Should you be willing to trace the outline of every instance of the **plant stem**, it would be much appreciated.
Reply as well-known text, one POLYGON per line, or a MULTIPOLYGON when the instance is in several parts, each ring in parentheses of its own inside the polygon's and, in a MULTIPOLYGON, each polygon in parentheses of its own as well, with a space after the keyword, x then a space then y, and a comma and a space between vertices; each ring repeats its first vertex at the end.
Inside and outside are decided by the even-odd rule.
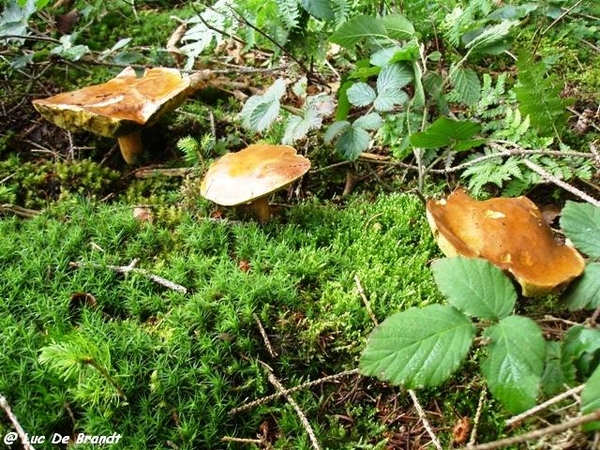
POLYGON ((108 372, 108 371, 95 360, 92 358, 85 358, 82 362, 89 365, 98 371, 117 391, 119 395, 123 400, 127 400, 126 396, 122 389, 116 381, 108 372))

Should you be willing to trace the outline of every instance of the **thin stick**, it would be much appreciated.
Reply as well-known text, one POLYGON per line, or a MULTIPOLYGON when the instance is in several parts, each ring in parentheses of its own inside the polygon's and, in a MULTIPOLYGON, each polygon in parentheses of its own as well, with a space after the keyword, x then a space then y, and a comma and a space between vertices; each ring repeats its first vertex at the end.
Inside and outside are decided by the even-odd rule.
POLYGON ((277 354, 274 350, 271 344, 264 328, 257 314, 253 312, 253 317, 255 320, 262 338, 269 353, 272 358, 276 358, 277 354))
POLYGON ((225 436, 221 438, 221 441, 226 442, 244 443, 249 444, 262 444, 265 442, 261 439, 237 438, 233 437, 225 436))
POLYGON ((474 445, 477 439, 477 430, 480 420, 483 408, 487 394, 487 390, 485 386, 484 386, 481 392, 476 413, 474 419, 469 441, 468 443, 469 447, 474 445))
POLYGON ((359 369, 353 369, 351 370, 345 371, 332 375, 326 376, 322 378, 315 380, 303 383, 299 385, 271 395, 263 397, 245 404, 239 407, 234 408, 229 411, 230 416, 235 414, 269 402, 282 396, 289 395, 302 390, 327 382, 332 381, 351 375, 359 373, 359 369))
POLYGON ((371 319, 376 326, 378 325, 378 321, 372 309, 369 301, 367 297, 358 274, 355 274, 354 279, 357 289, 359 294, 362 299, 368 313, 371 319))
POLYGON ((104 265, 95 263, 73 262, 68 263, 70 266, 80 268, 87 267, 103 269, 107 268, 116 272, 125 274, 131 272, 143 275, 158 284, 168 288, 185 294, 188 292, 187 288, 150 272, 144 269, 134 267, 138 259, 134 259, 130 265, 126 266, 104 265))
POLYGON ((433 444, 437 450, 443 450, 442 446, 439 440, 433 430, 429 422, 414 390, 408 390, 411 397, 420 419, 422 422, 431 439, 433 444))
POLYGON ((580 416, 565 422, 540 429, 520 435, 470 447, 464 447, 463 450, 493 450, 510 446, 516 444, 522 443, 540 438, 548 435, 557 434, 593 421, 600 420, 600 410, 598 410, 583 416, 580 416))
POLYGON ((512 417, 505 422, 507 427, 511 426, 516 423, 541 411, 552 405, 580 392, 585 388, 585 384, 580 384, 582 385, 577 386, 550 399, 545 402, 530 409, 518 415, 512 417))
POLYGON ((584 192, 565 182, 556 177, 548 172, 538 165, 527 159, 523 159, 523 163, 529 168, 533 171, 537 173, 541 176, 546 180, 553 183, 569 192, 574 195, 587 202, 600 208, 600 201, 590 196, 584 192))
MULTIPOLYGON (((288 402, 294 409, 300 420, 304 428, 308 435, 314 450, 321 450, 320 445, 312 428, 306 416, 297 403, 290 394, 285 393, 287 394, 283 394, 288 402)), ((267 372, 268 379, 279 392, 283 392, 286 390, 280 382, 275 376, 272 371, 271 368, 264 364, 263 365, 267 372)))
MULTIPOLYGON (((33 446, 29 442, 27 435, 21 426, 16 417, 12 411, 6 399, 3 395, 0 395, 0 406, 5 412, 9 419, 13 425, 21 441, 24 450, 35 450, 33 446)), ((6 441, 6 435, 5 438, 6 441)))

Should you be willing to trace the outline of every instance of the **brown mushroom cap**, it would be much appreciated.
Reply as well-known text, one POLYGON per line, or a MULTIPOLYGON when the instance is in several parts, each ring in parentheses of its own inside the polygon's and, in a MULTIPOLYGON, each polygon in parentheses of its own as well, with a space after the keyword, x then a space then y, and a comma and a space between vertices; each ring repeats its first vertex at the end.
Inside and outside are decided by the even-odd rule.
POLYGON ((309 159, 297 154, 293 147, 282 145, 254 144, 238 152, 226 154, 211 165, 204 178, 201 185, 201 194, 206 198, 218 204, 226 206, 234 206, 250 202, 270 194, 286 186, 302 176, 308 171, 311 165, 309 159))
MULTIPOLYGON (((128 67, 113 79, 105 83, 86 87, 75 91, 63 93, 44 99, 33 100, 34 107, 44 118, 69 131, 85 130, 106 137, 123 138, 138 132, 142 127, 153 124, 165 113, 174 110, 188 97, 190 89, 190 80, 188 76, 182 77, 178 70, 167 68, 155 68, 147 70, 142 77, 137 78, 134 68, 128 67)), ((134 152, 141 150, 135 147, 134 152)), ((137 135, 134 139, 139 140, 137 135)))
POLYGON ((559 243, 554 237, 552 230, 545 222, 539 210, 534 203, 525 197, 511 198, 497 198, 479 202, 469 197, 463 189, 457 189, 447 199, 437 200, 428 200, 427 205, 427 217, 440 249, 448 256, 480 257, 486 259, 498 267, 512 274, 521 286, 523 295, 530 297, 548 294, 565 285, 582 273, 585 266, 583 258, 573 247, 559 243))

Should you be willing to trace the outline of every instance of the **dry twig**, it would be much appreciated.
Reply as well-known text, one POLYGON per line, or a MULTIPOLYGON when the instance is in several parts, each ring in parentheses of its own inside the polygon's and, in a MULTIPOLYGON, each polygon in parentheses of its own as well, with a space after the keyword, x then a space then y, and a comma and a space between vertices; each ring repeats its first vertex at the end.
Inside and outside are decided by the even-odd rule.
POLYGON ((150 272, 144 269, 136 268, 135 266, 139 260, 136 257, 128 266, 102 265, 102 264, 78 262, 71 262, 69 266, 80 268, 85 267, 98 268, 102 269, 107 268, 116 272, 125 274, 131 272, 140 274, 145 276, 156 283, 160 285, 185 294, 188 292, 187 288, 150 272))
POLYGON ((358 274, 355 274, 354 279, 357 289, 359 294, 362 299, 368 313, 371 319, 376 326, 378 325, 378 321, 372 309, 369 301, 367 297, 358 274))
POLYGON ((24 450, 35 450, 28 440, 26 432, 25 432, 12 411, 6 399, 3 395, 0 395, 0 407, 4 410, 10 421, 13 425, 21 441, 24 450))
POLYGON ((550 399, 545 402, 530 409, 518 415, 512 417, 505 422, 507 427, 514 425, 514 424, 543 410, 552 405, 569 397, 577 394, 583 390, 586 384, 582 384, 558 395, 550 399))
POLYGON ((279 380, 275 376, 271 368, 264 363, 263 366, 267 372, 268 379, 275 388, 284 395, 289 404, 293 407, 310 439, 312 446, 314 450, 322 450, 313 429, 304 413, 297 403, 289 393, 284 393, 286 390, 279 380))
POLYGON ((442 446, 439 440, 433 430, 429 422, 414 390, 409 389, 408 391, 410 396, 416 409, 420 419, 424 427, 429 435, 434 446, 438 450, 443 450, 442 446))
POLYGON ((259 329, 259 331, 263 340, 268 351, 270 356, 273 358, 277 357, 277 353, 274 350, 272 346, 264 328, 260 320, 260 319, 256 313, 253 313, 253 317, 255 320, 259 329))
POLYGON ((540 438, 544 436, 561 433, 589 422, 600 420, 600 410, 598 410, 593 412, 570 420, 559 424, 553 425, 516 436, 470 447, 464 447, 463 450, 493 450, 507 447, 513 445, 522 443, 540 438))
POLYGON ((473 424, 468 444, 469 446, 473 446, 477 439, 477 431, 481 416, 487 393, 486 387, 484 386, 481 392, 476 413, 473 424))

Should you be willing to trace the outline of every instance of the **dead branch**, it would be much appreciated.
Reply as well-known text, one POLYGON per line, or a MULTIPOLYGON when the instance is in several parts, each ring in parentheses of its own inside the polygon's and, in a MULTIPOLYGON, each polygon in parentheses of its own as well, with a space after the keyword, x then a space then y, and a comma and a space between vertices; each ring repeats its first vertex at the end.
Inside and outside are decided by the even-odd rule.
POLYGON ((21 441, 24 450, 35 450, 33 446, 30 443, 26 433, 18 421, 16 417, 12 411, 6 399, 3 395, 0 395, 0 406, 5 412, 9 419, 13 425, 21 441))
POLYGON ((437 450, 444 450, 439 440, 434 432, 432 427, 428 420, 422 407, 414 390, 409 389, 408 392, 411 398, 416 409, 420 419, 423 425, 430 437, 433 444, 437 450))
POLYGON ((87 267, 102 269, 107 268, 116 272, 125 274, 131 272, 140 274, 160 285, 185 294, 188 292, 187 288, 150 272, 145 269, 136 268, 135 266, 139 260, 136 258, 127 266, 104 265, 95 263, 74 262, 70 262, 69 266, 78 268, 87 267))

